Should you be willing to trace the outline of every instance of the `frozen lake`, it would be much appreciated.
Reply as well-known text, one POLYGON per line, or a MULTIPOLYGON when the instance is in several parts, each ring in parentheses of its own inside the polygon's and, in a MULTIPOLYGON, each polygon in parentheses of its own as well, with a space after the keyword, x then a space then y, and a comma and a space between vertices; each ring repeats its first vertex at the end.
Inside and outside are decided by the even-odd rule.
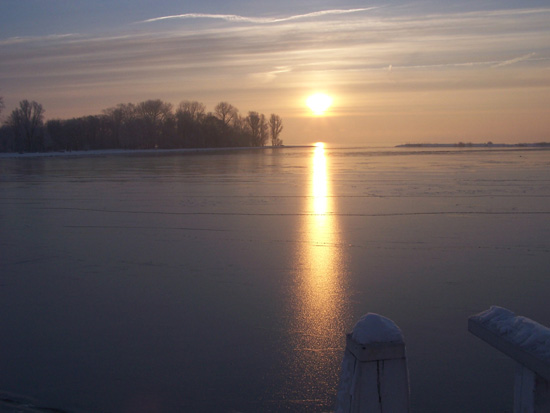
POLYGON ((282 148, 220 152, 23 158, 0 158, 0 399, 5 411, 24 403, 72 412, 327 412, 333 410, 346 334, 363 313, 376 312, 392 319, 402 329, 407 347, 413 412, 512 412, 514 362, 467 332, 467 317, 497 304, 550 327, 550 151, 529 149, 282 148))

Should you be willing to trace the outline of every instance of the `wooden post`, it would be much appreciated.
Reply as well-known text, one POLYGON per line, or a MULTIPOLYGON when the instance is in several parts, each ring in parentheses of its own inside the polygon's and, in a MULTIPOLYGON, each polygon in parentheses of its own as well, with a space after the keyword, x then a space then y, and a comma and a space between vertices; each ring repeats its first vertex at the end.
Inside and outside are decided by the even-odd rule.
POLYGON ((336 413, 380 413, 384 412, 401 413, 409 412, 409 384, 406 358, 405 345, 401 331, 393 321, 377 314, 369 313, 362 317, 355 326, 352 333, 347 335, 346 349, 343 361, 337 398, 336 413))
POLYGON ((516 369, 514 389, 514 413, 531 413, 550 412, 550 329, 525 317, 517 316, 509 310, 493 305, 490 309, 468 318, 468 330, 475 335, 513 359, 518 363, 516 369))

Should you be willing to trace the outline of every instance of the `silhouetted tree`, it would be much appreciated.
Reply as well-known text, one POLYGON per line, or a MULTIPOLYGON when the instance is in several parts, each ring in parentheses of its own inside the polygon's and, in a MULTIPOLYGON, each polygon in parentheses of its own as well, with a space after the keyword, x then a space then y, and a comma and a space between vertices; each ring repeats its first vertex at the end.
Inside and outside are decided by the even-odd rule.
POLYGON ((238 110, 230 104, 226 102, 221 102, 215 106, 214 113, 216 117, 221 120, 224 126, 229 126, 233 120, 238 116, 238 110))
POLYGON ((281 144, 278 135, 282 129, 282 120, 276 115, 272 115, 268 123, 263 114, 251 111, 247 117, 240 116, 238 110, 226 102, 217 104, 215 112, 206 114, 206 108, 202 103, 194 101, 182 101, 174 114, 171 105, 160 100, 148 100, 135 105, 130 103, 122 104, 103 110, 101 115, 86 116, 64 120, 56 119, 50 120, 43 125, 43 108, 37 102, 20 101, 20 107, 13 111, 5 125, 0 131, 0 151, 28 151, 48 149, 61 150, 78 150, 120 148, 132 149, 147 148, 264 146, 271 135, 272 144, 281 144))
POLYGON ((140 138, 140 147, 158 147, 159 145, 160 139, 164 131, 162 125, 172 114, 172 104, 163 102, 159 99, 156 100, 149 100, 139 103, 136 107, 137 120, 142 124, 143 128, 140 138))
POLYGON ((238 114, 233 121, 233 127, 232 125, 234 136, 233 145, 242 147, 251 146, 251 139, 249 131, 247 119, 244 117, 238 114))
POLYGON ((260 128, 259 145, 257 146, 265 146, 269 138, 269 129, 268 124, 266 120, 266 118, 264 114, 260 114, 260 128))
POLYGON ((58 119, 53 119, 47 121, 45 126, 46 130, 52 141, 52 145, 54 150, 66 151, 70 149, 70 145, 69 140, 66 134, 66 129, 64 123, 65 121, 58 119))
POLYGON ((209 113, 204 119, 201 124, 202 140, 204 147, 215 147, 230 146, 223 140, 225 135, 226 127, 220 119, 213 115, 209 113))
POLYGON ((193 101, 182 101, 179 105, 176 114, 176 126, 177 134, 180 146, 189 147, 200 147, 202 139, 200 128, 200 124, 204 118, 206 109, 203 103, 193 101))
MULTIPOLYGON (((13 140, 13 133, 11 129, 7 125, 3 125, 0 129, 0 152, 5 152, 13 150, 14 143, 13 140)), ((0 96, 0 116, 5 107, 4 104, 3 97, 0 96)))
POLYGON ((34 101, 23 100, 19 103, 19 107, 13 110, 8 118, 7 123, 13 130, 15 138, 16 149, 22 151, 37 151, 43 149, 42 134, 44 108, 40 104, 34 101))
POLYGON ((7 125, 2 125, 0 128, 0 152, 11 152, 15 151, 15 138, 13 133, 13 129, 7 125))
POLYGON ((135 117, 135 106, 130 103, 126 104, 119 104, 116 106, 103 110, 106 132, 108 136, 107 140, 111 142, 112 147, 117 148, 129 147, 130 145, 128 141, 128 129, 130 128, 130 124, 135 117))
POLYGON ((78 119, 81 124, 81 128, 83 135, 84 149, 103 149, 100 118, 96 116, 89 115, 78 119))
POLYGON ((69 150, 82 150, 86 149, 83 127, 82 121, 78 118, 74 118, 63 121, 63 124, 66 137, 65 139, 68 141, 68 146, 69 150))
POLYGON ((258 146, 255 144, 259 141, 260 127, 260 117, 258 112, 253 111, 249 111, 249 115, 245 118, 248 129, 248 132, 250 136, 250 141, 249 146, 258 146))
POLYGON ((265 115, 259 113, 254 111, 250 111, 246 119, 247 124, 250 137, 250 142, 251 146, 264 146, 268 139, 268 125, 266 121, 265 115))
POLYGON ((283 129, 282 120, 279 116, 275 114, 271 114, 269 121, 269 128, 271 139, 272 146, 282 146, 282 141, 279 136, 283 129))
POLYGON ((132 103, 122 104, 118 105, 122 110, 123 112, 122 123, 122 128, 120 136, 120 143, 122 148, 136 148, 137 146, 136 137, 139 133, 139 126, 137 120, 136 110, 136 106, 132 103))
POLYGON ((206 110, 205 104, 195 101, 189 101, 185 100, 185 101, 180 102, 176 113, 180 113, 184 114, 194 121, 200 121, 204 117, 206 110))
POLYGON ((264 115, 254 111, 250 111, 246 119, 246 122, 248 127, 248 131, 250 135, 250 146, 264 146, 267 140, 268 136, 268 132, 266 120, 264 115))

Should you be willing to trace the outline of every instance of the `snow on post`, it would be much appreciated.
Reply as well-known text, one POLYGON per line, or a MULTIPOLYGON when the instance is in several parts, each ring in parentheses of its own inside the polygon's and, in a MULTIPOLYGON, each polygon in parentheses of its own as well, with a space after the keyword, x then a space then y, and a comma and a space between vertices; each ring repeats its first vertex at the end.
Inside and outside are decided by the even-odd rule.
POLYGON ((475 335, 513 359, 517 362, 514 391, 514 412, 530 413, 550 411, 550 329, 528 318, 516 315, 503 307, 493 306, 490 309, 468 318, 468 330, 475 335))
POLYGON ((409 386, 405 347, 403 336, 398 326, 391 320, 378 314, 368 313, 361 318, 354 327, 353 332, 347 335, 346 348, 342 365, 337 400, 336 413, 377 412, 389 412, 400 413, 409 411, 409 386))

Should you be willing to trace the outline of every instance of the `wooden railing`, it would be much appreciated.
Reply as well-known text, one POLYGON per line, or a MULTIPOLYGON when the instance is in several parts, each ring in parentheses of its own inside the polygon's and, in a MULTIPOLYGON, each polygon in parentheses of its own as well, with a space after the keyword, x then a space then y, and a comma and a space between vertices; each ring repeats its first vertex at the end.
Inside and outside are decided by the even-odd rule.
MULTIPOLYGON (((409 381, 404 340, 400 330, 394 322, 380 315, 369 313, 361 318, 347 338, 337 398, 336 413, 406 413, 410 411, 409 381)), ((468 319, 468 330, 475 335, 513 359, 517 362, 514 391, 514 413, 535 413, 550 412, 550 329, 525 317, 517 316, 509 310, 495 306, 468 319)))
POLYGON ((409 385, 405 346, 401 331, 393 321, 377 314, 369 313, 362 317, 355 326, 352 333, 348 334, 337 398, 336 413, 367 412, 379 413, 386 412, 400 413, 409 411, 409 385))
POLYGON ((531 413, 550 412, 550 329, 536 322, 525 317, 519 316, 504 308, 493 306, 488 310, 470 317, 468 321, 468 328, 470 332, 505 354, 517 362, 514 386, 514 413, 531 413))

